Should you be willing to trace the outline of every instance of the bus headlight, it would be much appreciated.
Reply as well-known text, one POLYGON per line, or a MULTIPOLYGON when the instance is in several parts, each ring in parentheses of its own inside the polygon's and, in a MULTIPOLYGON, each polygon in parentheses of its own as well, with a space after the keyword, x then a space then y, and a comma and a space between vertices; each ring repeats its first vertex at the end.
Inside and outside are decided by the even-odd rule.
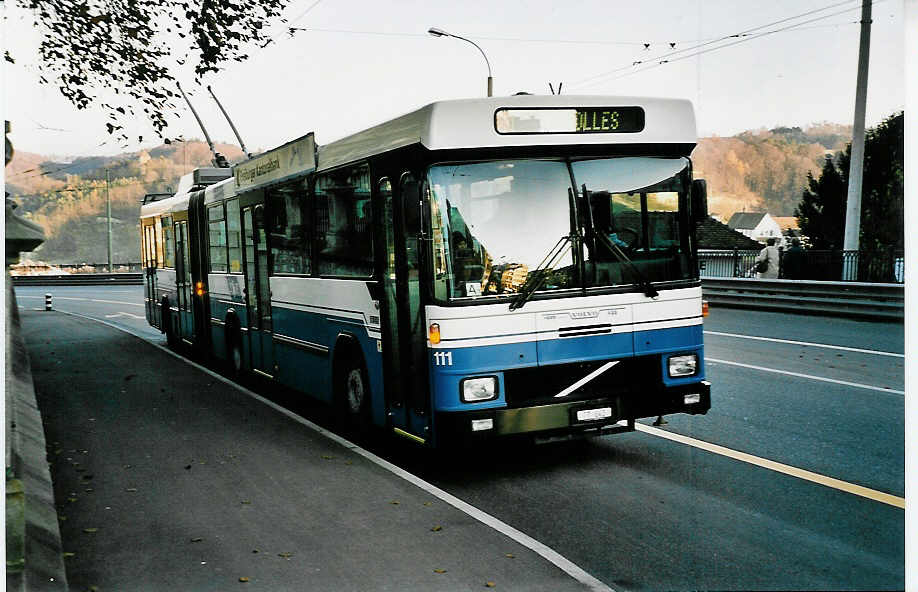
POLYGON ((698 358, 697 354, 671 356, 668 361, 668 369, 670 377, 681 377, 693 375, 697 372, 698 366, 698 358))
POLYGON ((460 392, 462 401, 467 403, 474 402, 488 401, 497 398, 497 378, 493 376, 487 377, 467 378, 462 380, 460 386, 460 392))

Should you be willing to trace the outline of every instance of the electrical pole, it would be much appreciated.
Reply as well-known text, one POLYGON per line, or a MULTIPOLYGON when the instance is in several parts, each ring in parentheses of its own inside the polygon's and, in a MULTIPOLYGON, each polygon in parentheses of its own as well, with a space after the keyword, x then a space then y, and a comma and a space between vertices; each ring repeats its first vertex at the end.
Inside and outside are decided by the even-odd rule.
POLYGON ((848 182, 847 204, 843 248, 846 253, 843 256, 843 280, 857 280, 859 240, 865 140, 865 113, 868 75, 871 17, 871 0, 862 0, 862 10, 858 67, 856 89, 856 98, 850 166, 848 182))
POLYGON ((108 256, 108 271, 113 273, 112 254, 112 220, 111 213, 110 190, 110 173, 109 169, 106 169, 106 191, 107 213, 107 227, 108 249, 107 248, 108 256))

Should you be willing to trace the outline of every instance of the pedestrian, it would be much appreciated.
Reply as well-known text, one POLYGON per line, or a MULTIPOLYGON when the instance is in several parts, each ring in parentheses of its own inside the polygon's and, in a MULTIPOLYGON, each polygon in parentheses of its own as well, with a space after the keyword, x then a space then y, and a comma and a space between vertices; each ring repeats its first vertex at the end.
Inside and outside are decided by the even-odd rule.
POLYGON ((784 254, 783 261, 784 279, 805 279, 806 273, 806 256, 804 251, 798 238, 792 239, 792 245, 784 254))
POLYGON ((755 261, 755 265, 756 277, 763 279, 774 279, 778 278, 779 272, 779 253, 775 243, 775 238, 769 238, 766 243, 766 247, 761 250, 755 261))

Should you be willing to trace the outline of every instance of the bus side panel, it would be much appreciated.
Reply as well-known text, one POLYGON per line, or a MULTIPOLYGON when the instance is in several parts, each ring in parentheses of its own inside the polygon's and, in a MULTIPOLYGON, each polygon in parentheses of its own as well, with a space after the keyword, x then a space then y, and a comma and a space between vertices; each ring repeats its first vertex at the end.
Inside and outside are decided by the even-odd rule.
POLYGON ((231 312, 240 320, 240 326, 246 326, 247 319, 245 303, 242 292, 243 278, 242 274, 208 274, 209 293, 207 294, 210 314, 208 321, 210 326, 211 350, 215 357, 222 360, 228 359, 227 344, 227 329, 226 324, 231 312))
POLYGON ((164 298, 168 300, 170 307, 177 307, 176 273, 174 269, 166 268, 160 268, 156 270, 156 284, 155 305, 158 311, 158 328, 162 331, 164 328, 162 320, 167 311, 160 310, 164 298))
POLYGON ((364 280, 329 279, 275 276, 271 278, 272 308, 277 379, 284 384, 306 392, 319 399, 330 402, 333 393, 332 372, 335 343, 340 334, 352 336, 360 345, 367 369, 372 396, 374 420, 384 421, 382 366, 379 344, 379 312, 373 304, 364 280))

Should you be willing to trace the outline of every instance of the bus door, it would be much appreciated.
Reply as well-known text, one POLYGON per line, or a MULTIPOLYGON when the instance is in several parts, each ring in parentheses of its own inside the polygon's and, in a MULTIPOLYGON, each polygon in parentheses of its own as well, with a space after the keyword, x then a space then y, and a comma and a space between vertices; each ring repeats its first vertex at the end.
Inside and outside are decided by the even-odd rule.
POLYGON ((274 374, 273 330, 271 313, 270 290, 267 266, 267 247, 264 226, 264 206, 260 204, 243 208, 242 219, 244 246, 245 296, 247 308, 247 342, 251 368, 258 373, 270 377, 274 374))
POLYGON ((420 209, 420 184, 408 173, 402 175, 397 199, 390 191, 381 191, 384 204, 383 223, 386 246, 386 263, 383 280, 385 313, 384 317, 386 342, 382 345, 385 354, 387 402, 393 427, 400 433, 414 439, 427 440, 429 436, 430 408, 427 384, 428 371, 427 366, 426 328, 424 324, 420 295, 419 235, 421 218, 420 209))
POLYGON ((176 284, 178 312, 177 317, 178 328, 177 335, 188 341, 193 334, 193 321, 191 317, 191 307, 192 283, 189 257, 188 230, 188 221, 175 222, 176 252, 176 284))
POLYGON ((144 275, 145 295, 145 309, 148 322, 152 325, 158 324, 158 319, 155 318, 156 305, 156 283, 157 253, 155 235, 155 224, 143 225, 144 256, 143 271, 144 275))

